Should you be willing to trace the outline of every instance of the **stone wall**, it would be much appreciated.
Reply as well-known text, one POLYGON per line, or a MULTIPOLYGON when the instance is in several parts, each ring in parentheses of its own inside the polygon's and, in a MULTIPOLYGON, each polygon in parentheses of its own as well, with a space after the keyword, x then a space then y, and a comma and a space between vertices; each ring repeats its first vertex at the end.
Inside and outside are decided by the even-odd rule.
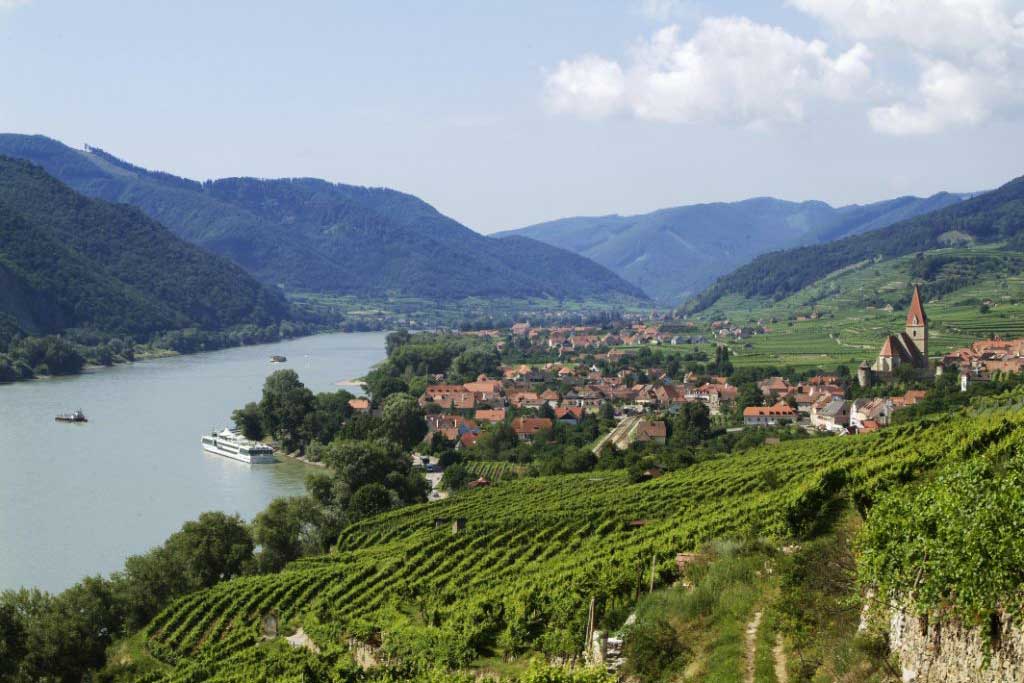
POLYGON ((952 621, 937 622, 911 615, 903 610, 894 610, 891 615, 889 631, 891 649, 899 658, 904 683, 987 683, 1024 681, 1024 629, 1003 616, 979 627, 968 628, 952 621), (987 646, 991 635, 995 636, 992 646, 987 646))

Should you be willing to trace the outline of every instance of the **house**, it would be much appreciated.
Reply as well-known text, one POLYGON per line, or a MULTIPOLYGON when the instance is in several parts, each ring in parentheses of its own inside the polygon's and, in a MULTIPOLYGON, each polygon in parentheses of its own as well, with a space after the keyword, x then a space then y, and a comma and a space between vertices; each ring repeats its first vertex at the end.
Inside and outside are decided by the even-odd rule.
POLYGON ((854 400, 851 406, 849 424, 860 431, 868 421, 880 426, 889 423, 889 418, 893 408, 891 400, 883 398, 872 398, 854 400))
POLYGON ((730 403, 735 401, 738 391, 736 387, 726 384, 715 384, 707 383, 693 390, 692 394, 687 396, 705 403, 708 407, 711 414, 714 415, 720 414, 723 404, 730 403))
POLYGON ((537 393, 530 391, 517 391, 508 393, 508 399, 511 406, 515 408, 523 408, 527 402, 532 403, 535 408, 538 402, 543 403, 540 399, 537 393))
POLYGON ((492 424, 505 422, 507 411, 503 408, 501 409, 477 409, 474 415, 474 419, 478 422, 490 423, 492 424))
POLYGON ((795 422, 798 417, 798 412, 785 402, 781 401, 772 406, 749 406, 744 409, 743 414, 744 425, 754 427, 767 427, 783 425, 795 422))
POLYGON ((811 424, 818 429, 824 431, 845 432, 850 420, 850 403, 844 399, 836 397, 832 397, 828 399, 823 399, 812 407, 811 416, 811 424))
POLYGON ((582 420, 583 414, 583 408, 576 406, 567 406, 554 409, 555 420, 560 423, 572 425, 576 425, 582 420))
POLYGON ((557 406, 561 401, 561 397, 557 391, 550 389, 541 393, 538 398, 547 403, 553 408, 557 406))
POLYGON ((552 420, 548 418, 532 418, 521 417, 513 419, 511 426, 519 441, 531 441, 536 434, 543 431, 552 429, 553 424, 552 420))
POLYGON ((476 422, 465 418, 459 415, 450 415, 441 414, 425 416, 428 429, 428 433, 424 440, 429 440, 434 433, 441 433, 447 441, 458 442, 463 434, 470 433, 478 434, 480 430, 476 422))
POLYGON ((638 443, 654 443, 660 445, 665 445, 667 438, 667 424, 663 421, 653 421, 641 420, 636 427, 635 440, 638 443))
POLYGON ((461 435, 456 445, 456 449, 469 448, 475 445, 479 437, 479 433, 471 432, 466 432, 461 435))
POLYGON ((785 378, 776 376, 777 377, 769 377, 758 382, 757 385, 765 397, 769 397, 776 398, 787 395, 792 391, 791 385, 785 378))
POLYGON ((353 413, 362 414, 369 414, 371 407, 371 405, 369 400, 365 398, 353 398, 348 401, 348 405, 353 413))
POLYGON ((503 389, 501 383, 497 380, 487 378, 486 375, 482 375, 474 382, 470 382, 463 385, 463 389, 467 392, 473 393, 477 402, 489 403, 493 404, 502 402, 503 389))

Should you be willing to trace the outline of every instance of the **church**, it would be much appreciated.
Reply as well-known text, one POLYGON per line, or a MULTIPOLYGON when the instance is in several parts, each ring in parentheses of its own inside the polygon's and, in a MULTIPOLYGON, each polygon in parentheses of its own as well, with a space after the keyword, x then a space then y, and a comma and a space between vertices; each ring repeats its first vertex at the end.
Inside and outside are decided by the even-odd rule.
POLYGON ((858 380, 861 386, 869 386, 876 378, 890 378, 897 369, 908 366, 918 371, 922 376, 928 374, 930 368, 928 356, 928 321, 922 304, 920 289, 915 285, 904 331, 898 334, 890 334, 885 340, 877 358, 871 366, 866 361, 858 368, 858 380))

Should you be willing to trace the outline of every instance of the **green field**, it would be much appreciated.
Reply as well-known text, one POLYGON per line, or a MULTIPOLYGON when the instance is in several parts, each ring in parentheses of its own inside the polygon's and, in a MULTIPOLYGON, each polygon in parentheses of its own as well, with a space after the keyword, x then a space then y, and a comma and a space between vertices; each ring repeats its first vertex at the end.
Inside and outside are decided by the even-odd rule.
MULTIPOLYGON (((570 655, 581 648, 588 603, 595 598, 602 627, 614 628, 633 603, 638 574, 655 561, 658 586, 675 580, 674 555, 718 538, 757 536, 785 539, 811 532, 826 502, 844 488, 863 506, 888 488, 911 479, 945 459, 968 457, 982 444, 995 448, 1024 436, 1024 415, 994 411, 982 417, 925 420, 866 436, 786 443, 719 460, 707 461, 642 484, 630 484, 624 472, 607 472, 509 481, 431 504, 408 507, 348 527, 333 554, 300 560, 279 573, 235 579, 178 600, 156 617, 144 632, 145 646, 159 661, 150 681, 240 681, 278 656, 277 645, 260 637, 260 617, 274 611, 288 633, 301 625, 324 651, 344 651, 348 636, 380 642, 382 653, 398 659, 457 668, 471 668, 519 654, 570 655), (467 518, 466 530, 453 535, 450 523, 435 524, 435 519, 467 518)), ((289 654, 300 663, 316 656, 289 654)))
MULTIPOLYGON (((764 321, 771 333, 729 343, 734 365, 741 367, 761 365, 790 366, 800 369, 848 364, 852 366, 875 357, 887 333, 903 330, 905 309, 914 278, 911 273, 915 255, 888 261, 858 264, 822 280, 792 296, 777 302, 726 297, 694 318, 702 322, 725 319, 740 324, 764 321), (819 319, 797 320, 817 312, 819 319)), ((922 285, 930 327, 929 355, 935 356, 995 334, 1008 338, 1024 336, 1024 277, 1019 266, 1024 254, 1003 251, 998 245, 970 249, 965 257, 964 249, 946 249, 927 252, 932 257, 957 256, 957 262, 941 269, 922 285), (929 295, 929 285, 935 291, 956 288, 936 296, 929 295), (987 312, 982 312, 982 302, 989 302, 987 312)))

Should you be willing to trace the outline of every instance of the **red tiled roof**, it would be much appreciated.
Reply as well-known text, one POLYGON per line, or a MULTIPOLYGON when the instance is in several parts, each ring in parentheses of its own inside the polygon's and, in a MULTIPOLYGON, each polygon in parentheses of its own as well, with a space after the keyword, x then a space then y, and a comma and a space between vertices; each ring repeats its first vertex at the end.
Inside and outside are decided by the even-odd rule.
POLYGON ((540 431, 551 428, 553 423, 549 418, 529 418, 521 417, 513 420, 512 425, 513 431, 517 434, 521 434, 532 435, 540 431))
POLYGON ((505 409, 480 409, 475 412, 474 417, 477 420, 483 422, 503 422, 505 419, 507 414, 505 409))
POLYGON ((787 404, 782 401, 772 406, 750 406, 744 409, 743 413, 744 417, 796 417, 796 411, 787 404))

